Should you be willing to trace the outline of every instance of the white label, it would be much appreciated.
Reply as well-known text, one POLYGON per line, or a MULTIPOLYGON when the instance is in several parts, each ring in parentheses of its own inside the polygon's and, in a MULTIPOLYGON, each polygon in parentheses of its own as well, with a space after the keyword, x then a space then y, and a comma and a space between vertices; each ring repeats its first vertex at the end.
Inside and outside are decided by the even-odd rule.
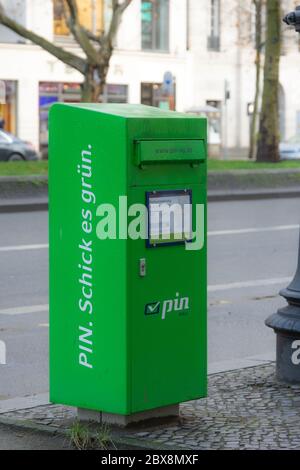
POLYGON ((150 223, 149 234, 150 243, 161 242, 172 242, 188 240, 191 238, 192 228, 192 212, 191 197, 189 193, 184 194, 180 192, 177 195, 175 191, 174 194, 168 195, 151 195, 149 198, 150 223))

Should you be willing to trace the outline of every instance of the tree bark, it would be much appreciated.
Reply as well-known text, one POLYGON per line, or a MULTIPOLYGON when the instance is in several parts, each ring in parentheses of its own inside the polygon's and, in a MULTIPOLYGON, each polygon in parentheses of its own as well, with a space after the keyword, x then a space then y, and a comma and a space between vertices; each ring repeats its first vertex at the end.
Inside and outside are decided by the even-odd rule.
POLYGON ((257 124, 259 108, 260 85, 261 75, 261 62, 262 40, 262 18, 263 0, 253 0, 255 7, 255 52, 256 50, 255 61, 256 76, 255 83, 255 92, 253 112, 251 121, 250 134, 249 159, 253 159, 255 154, 256 147, 257 133, 257 124))
POLYGON ((279 89, 279 67, 281 43, 281 19, 280 4, 279 0, 267 0, 267 29, 265 55, 264 78, 262 105, 260 120, 258 141, 257 150, 257 161, 274 162, 279 161, 279 105, 278 101, 279 89))
POLYGON ((104 89, 106 83, 106 79, 108 71, 108 63, 106 67, 95 68, 95 67, 89 65, 84 75, 84 80, 81 86, 81 102, 100 102, 103 95, 104 89))

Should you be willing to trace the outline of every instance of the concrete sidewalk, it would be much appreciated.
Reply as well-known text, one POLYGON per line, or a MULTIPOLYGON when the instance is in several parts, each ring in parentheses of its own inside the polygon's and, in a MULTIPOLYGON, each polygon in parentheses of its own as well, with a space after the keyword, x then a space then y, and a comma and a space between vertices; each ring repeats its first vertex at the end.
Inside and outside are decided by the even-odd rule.
MULTIPOLYGON (((275 363, 266 361, 265 363, 261 362, 257 366, 217 373, 209 376, 209 398, 182 404, 180 408, 180 419, 172 422, 158 423, 124 430, 111 428, 111 439, 116 449, 149 449, 172 450, 237 449, 300 449, 300 386, 289 386, 278 383, 275 378, 275 363)), ((57 405, 46 404, 38 406, 0 413, 0 425, 15 426, 23 430, 46 432, 54 436, 65 436, 76 420, 75 408, 57 405)))

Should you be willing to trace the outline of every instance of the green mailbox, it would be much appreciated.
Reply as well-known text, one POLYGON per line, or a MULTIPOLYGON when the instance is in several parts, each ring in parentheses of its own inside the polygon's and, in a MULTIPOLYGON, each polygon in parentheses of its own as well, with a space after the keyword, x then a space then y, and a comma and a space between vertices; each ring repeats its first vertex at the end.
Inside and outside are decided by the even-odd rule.
POLYGON ((56 104, 51 108, 50 119, 49 204, 50 230, 50 398, 52 402, 126 416, 207 396, 206 271, 206 119, 139 105, 97 104, 56 104), (179 211, 170 212, 169 222, 164 217, 172 205, 179 211), (183 209, 184 218, 180 219, 179 208, 183 209), (194 241, 197 230, 200 241, 194 241))

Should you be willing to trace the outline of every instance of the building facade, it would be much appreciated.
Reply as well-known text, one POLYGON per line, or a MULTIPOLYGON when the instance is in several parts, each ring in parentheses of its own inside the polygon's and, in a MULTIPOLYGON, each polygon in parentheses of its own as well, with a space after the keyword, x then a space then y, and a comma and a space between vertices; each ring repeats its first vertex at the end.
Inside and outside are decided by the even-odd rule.
MULTIPOLYGON (((252 103, 255 89, 254 16, 251 0, 158 0, 134 0, 125 12, 118 33, 114 52, 111 61, 103 101, 114 102, 142 103, 168 109, 206 113, 210 118, 210 139, 212 143, 221 144, 225 155, 245 155, 248 145, 252 103)), ((5 103, 0 104, 0 117, 6 129, 42 149, 47 147, 48 135, 48 111, 51 104, 58 101, 71 102, 80 100, 81 74, 67 66, 40 48, 0 25, 0 79, 5 85, 5 103)), ((2 0, 2 4, 9 15, 28 28, 51 41, 80 55, 81 51, 70 35, 62 11, 62 0, 2 0)), ((296 81, 300 74, 300 53, 296 35, 289 32, 284 43, 280 74, 280 110, 282 139, 287 138, 300 131, 300 91, 296 81)), ((110 22, 110 0, 77 0, 82 24, 96 33, 103 31, 110 22)), ((286 10, 293 8, 295 2, 286 0, 286 10)))

